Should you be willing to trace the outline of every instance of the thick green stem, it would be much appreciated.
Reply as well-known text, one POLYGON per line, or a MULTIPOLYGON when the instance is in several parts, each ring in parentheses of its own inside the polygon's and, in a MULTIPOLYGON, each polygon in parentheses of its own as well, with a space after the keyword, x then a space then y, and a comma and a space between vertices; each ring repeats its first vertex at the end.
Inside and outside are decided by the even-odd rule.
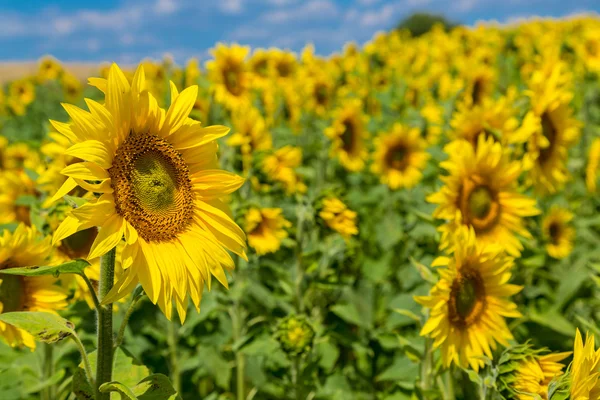
POLYGON ((301 373, 302 373, 301 369, 300 356, 295 356, 293 360, 292 369, 292 381, 294 386, 295 396, 296 400, 303 400, 302 394, 303 390, 302 384, 301 373))
POLYGON ((82 357, 82 361, 84 365, 84 369, 88 380, 91 385, 94 386, 95 382, 92 371, 90 363, 84 347, 81 341, 77 335, 73 335, 69 337, 71 337, 74 341, 82 357))
MULTIPOLYGON (((240 303, 240 299, 236 297, 233 304, 229 308, 229 312, 232 322, 232 334, 234 344, 239 343, 244 333, 243 330, 243 325, 244 317, 242 307, 240 303)), ((245 375, 245 358, 243 353, 238 349, 235 350, 236 368, 236 388, 237 400, 246 400, 245 375)), ((234 260, 237 271, 234 284, 238 287, 243 287, 243 279, 246 277, 244 271, 240 268, 239 261, 239 257, 235 256, 234 260)))
POLYGON ((296 258, 295 273, 295 288, 296 306, 299 313, 303 312, 303 295, 302 291, 303 273, 303 234, 305 209, 303 205, 298 205, 297 222, 296 246, 295 253, 296 258))
MULTIPOLYGON (((113 325, 112 304, 100 306, 97 312, 97 346, 96 391, 96 400, 110 400, 110 393, 100 393, 99 388, 103 383, 112 381, 112 369, 114 349, 113 348, 113 325)), ((99 286, 98 293, 98 298, 101 303, 103 299, 109 292, 114 284, 114 275, 116 252, 116 247, 101 257, 101 265, 99 286)))
MULTIPOLYGON (((43 377, 43 381, 49 379, 53 374, 54 367, 53 352, 53 346, 44 342, 43 347, 43 369, 42 373, 43 377)), ((41 394, 41 398, 45 400, 49 400, 53 399, 54 395, 53 391, 54 387, 51 385, 44 388, 41 394)))
POLYGON ((181 392, 181 374, 179 366, 178 356, 177 352, 178 336, 178 324, 174 321, 168 321, 169 328, 168 331, 168 336, 167 340, 168 344, 170 361, 170 374, 174 389, 178 392, 181 392))

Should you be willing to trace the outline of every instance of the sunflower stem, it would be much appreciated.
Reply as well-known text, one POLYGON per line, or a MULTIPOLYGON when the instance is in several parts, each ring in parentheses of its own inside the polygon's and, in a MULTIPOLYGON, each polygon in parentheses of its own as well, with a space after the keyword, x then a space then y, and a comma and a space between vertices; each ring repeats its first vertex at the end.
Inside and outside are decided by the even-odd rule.
MULTIPOLYGON (((53 346, 44 342, 43 347, 43 368, 42 372, 43 380, 49 379, 53 374, 54 365, 53 364, 53 346)), ((52 385, 44 388, 41 394, 41 398, 44 400, 48 400, 52 399, 54 395, 53 391, 54 387, 52 385)))
POLYGON ((295 254, 296 258, 295 271, 295 292, 297 311, 298 313, 302 313, 303 309, 302 283, 303 281, 303 241, 303 232, 305 213, 304 206, 299 204, 297 214, 297 226, 296 243, 295 254))
POLYGON ((126 313, 121 323, 117 337, 114 344, 115 349, 121 345, 124 339, 125 331, 126 327, 131 316, 139 300, 143 297, 142 292, 137 293, 139 294, 135 294, 131 301, 126 313))
POLYGON ((96 293, 95 289, 93 285, 89 279, 85 274, 83 271, 82 273, 78 274, 84 281, 86 283, 96 309, 97 310, 99 310, 101 306, 96 293))
MULTIPOLYGON (((98 388, 104 383, 112 381, 112 367, 114 350, 113 347, 113 325, 112 304, 102 305, 97 309, 97 346, 96 391, 96 400, 110 400, 110 393, 101 393, 98 388)), ((114 275, 116 252, 116 248, 114 248, 101 257, 100 279, 98 293, 98 299, 101 305, 102 300, 109 292, 113 286, 114 282, 114 275)))
POLYGON ((84 366, 85 373, 88 380, 91 385, 94 386, 95 382, 90 362, 82 342, 77 335, 72 335, 71 337, 74 341, 81 355, 84 366))

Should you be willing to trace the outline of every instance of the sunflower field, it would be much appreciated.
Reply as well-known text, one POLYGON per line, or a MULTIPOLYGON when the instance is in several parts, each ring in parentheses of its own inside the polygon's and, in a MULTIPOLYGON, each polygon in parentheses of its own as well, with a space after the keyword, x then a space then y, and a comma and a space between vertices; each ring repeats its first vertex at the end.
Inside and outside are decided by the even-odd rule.
POLYGON ((507 399, 533 400, 600 399, 600 353, 593 341, 600 338, 600 203, 597 193, 600 157, 600 19, 591 16, 560 20, 532 20, 511 26, 437 27, 415 38, 404 30, 378 34, 362 47, 350 42, 336 54, 322 58, 308 45, 300 54, 278 49, 253 49, 235 44, 216 44, 204 65, 193 59, 180 68, 169 59, 142 62, 139 66, 98 65, 98 73, 84 82, 51 56, 40 60, 37 74, 2 84, 0 103, 0 399, 154 399, 255 400, 264 399, 402 400, 507 399))

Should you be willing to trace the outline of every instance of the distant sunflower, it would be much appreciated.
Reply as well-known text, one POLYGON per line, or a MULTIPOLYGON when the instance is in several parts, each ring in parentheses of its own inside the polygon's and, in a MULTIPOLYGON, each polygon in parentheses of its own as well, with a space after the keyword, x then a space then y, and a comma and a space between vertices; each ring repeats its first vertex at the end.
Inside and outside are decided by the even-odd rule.
POLYGON ((305 90, 307 94, 306 99, 308 109, 313 111, 316 115, 323 116, 329 111, 334 99, 334 85, 331 76, 323 72, 319 72, 302 80, 306 82, 305 90))
POLYGON ((413 187, 422 179, 422 172, 429 158, 428 154, 425 150, 426 144, 425 140, 421 138, 419 128, 407 128, 399 123, 395 123, 390 133, 380 136, 375 139, 375 144, 374 163, 372 166, 372 171, 380 176, 381 182, 387 185, 392 189, 407 188, 413 187))
POLYGON ((281 247, 281 241, 289 236, 286 230, 292 226, 290 222, 286 220, 282 214, 282 209, 278 208, 250 208, 245 216, 245 231, 248 237, 248 244, 255 250, 258 255, 262 255, 275 252, 281 247))
POLYGON ((288 196, 295 193, 305 193, 307 189, 301 178, 296 172, 296 168, 302 164, 302 151, 300 148, 288 145, 281 148, 269 155, 263 160, 261 168, 270 180, 281 183, 288 196))
POLYGON ((590 147, 588 159, 588 163, 586 169, 586 184, 587 190, 591 193, 595 193, 597 189, 597 177, 598 171, 600 164, 600 138, 595 138, 590 147))
POLYGON ((464 369, 469 366, 477 371, 484 366, 484 361, 479 357, 484 355, 491 359, 498 342, 506 347, 513 337, 504 319, 521 317, 516 305, 508 299, 523 288, 509 283, 514 259, 506 255, 501 247, 479 243, 476 239, 473 228, 460 227, 457 233, 459 244, 451 257, 438 257, 431 265, 445 267, 439 271, 440 279, 427 296, 415 296, 416 301, 429 309, 429 317, 421 331, 421 335, 431 337, 435 348, 441 347, 443 365, 448 368, 452 362, 464 369))
POLYGON ((333 197, 323 199, 323 205, 319 213, 319 217, 324 221, 327 226, 344 237, 347 241, 352 236, 357 235, 359 231, 356 223, 357 217, 357 213, 349 209, 346 204, 342 202, 339 198, 333 197))
MULTIPOLYGON (((203 127, 199 122, 187 118, 197 97, 197 87, 193 86, 180 93, 171 83, 171 105, 167 111, 159 108, 153 95, 147 91, 143 66, 138 67, 131 84, 117 65, 112 64, 107 81, 96 77, 90 81, 106 94, 105 105, 86 99, 91 113, 68 104, 63 105, 73 122, 56 126, 73 144, 65 153, 84 161, 64 168, 62 173, 77 180, 79 186, 90 187, 101 197, 72 210, 54 233, 53 243, 60 241, 78 232, 96 226, 100 228, 87 257, 93 260, 114 248, 124 237, 127 244, 123 249, 122 260, 124 272, 104 301, 113 302, 127 295, 139 281, 153 303, 157 304, 170 320, 174 300, 181 320, 185 319, 189 295, 198 310, 205 283, 210 289, 211 275, 227 287, 227 279, 223 269, 231 270, 235 266, 227 249, 245 258, 245 235, 230 217, 229 207, 219 199, 238 189, 245 182, 240 177, 217 169, 217 139, 227 134, 230 129, 220 126, 203 127)), ((63 186, 54 197, 59 198, 72 189, 63 186)))
POLYGON ((537 129, 527 142, 527 153, 524 159, 524 166, 528 171, 528 182, 535 187, 538 192, 545 193, 554 193, 562 188, 569 178, 569 174, 566 167, 569 147, 575 143, 579 136, 581 123, 574 118, 570 102, 573 96, 572 92, 566 89, 564 82, 568 79, 563 71, 563 65, 559 64, 548 72, 544 69, 534 72, 529 84, 530 88, 527 93, 532 103, 532 112, 538 119, 537 129))
POLYGON ((219 43, 211 52, 214 59, 206 63, 208 76, 212 84, 216 101, 222 104, 228 109, 233 110, 243 105, 247 105, 250 100, 251 78, 246 59, 250 48, 237 45, 233 45, 229 47, 219 43))
POLYGON ((254 78, 259 84, 268 79, 273 75, 271 57, 271 52, 263 49, 255 49, 249 61, 249 69, 253 74, 254 78))
MULTIPOLYGON (((57 284, 57 279, 51 276, 28 277, 15 275, 0 274, 0 313, 23 311, 40 311, 53 313, 66 307, 67 292, 57 284)), ((48 265, 52 249, 49 238, 44 238, 33 228, 28 228, 21 223, 12 235, 8 230, 4 230, 3 234, 0 238, 0 269, 6 269, 18 267, 48 265)), ((36 347, 34 339, 29 333, 0 321, 0 335, 11 347, 24 345, 32 349, 36 347)))
POLYGON ((61 77, 61 84, 62 84, 66 100, 70 102, 76 102, 81 97, 82 91, 82 83, 77 77, 72 74, 65 72, 61 77))
POLYGON ((574 216, 571 212, 566 209, 558 207, 552 207, 547 216, 543 219, 542 224, 543 237, 546 241, 546 250, 551 257, 559 259, 567 257, 573 249, 575 236, 575 230, 570 224, 574 216))
POLYGON ((5 171, 0 173, 0 224, 6 224, 14 222, 20 222, 29 225, 31 224, 30 215, 30 206, 26 203, 21 202, 23 196, 36 196, 35 183, 24 171, 5 171))
POLYGON ((198 59, 192 57, 186 64, 184 72, 185 79, 184 84, 185 88, 186 87, 198 84, 198 80, 201 74, 200 70, 199 65, 198 59))
POLYGON ((523 218, 539 214, 535 201, 517 191, 517 181, 521 171, 521 164, 510 160, 500 144, 491 139, 480 136, 476 150, 470 143, 463 140, 455 141, 446 146, 445 150, 450 156, 449 160, 439 164, 451 174, 441 178, 445 185, 440 191, 429 196, 426 201, 439 205, 432 216, 448 221, 438 229, 442 234, 440 248, 449 250, 454 246, 453 233, 459 224, 473 227, 479 242, 492 244, 497 242, 512 256, 518 256, 523 247, 516 235, 531 238, 530 234, 524 225, 523 218))
POLYGON ((570 356, 570 352, 558 353, 542 355, 533 355, 522 360, 515 372, 511 387, 515 392, 517 400, 532 400, 536 394, 541 400, 548 400, 548 387, 551 381, 555 378, 562 375, 564 366, 559 362, 570 356))
POLYGON ((429 98, 420 109, 420 113, 424 121, 424 125, 421 132, 421 136, 426 140, 428 144, 437 144, 443 131, 444 120, 443 109, 435 100, 429 98))
POLYGON ((3 152, 2 164, 3 168, 9 170, 20 171, 24 169, 28 169, 36 172, 40 172, 41 164, 40 156, 38 152, 25 143, 15 143, 7 146, 3 152))
POLYGON ((297 61, 295 56, 292 52, 284 50, 274 49, 271 53, 271 58, 273 65, 273 72, 276 78, 283 79, 290 79, 294 77, 297 67, 297 61))
POLYGON ((40 82, 45 82, 51 80, 56 80, 59 78, 63 71, 62 65, 58 61, 52 57, 47 56, 40 60, 38 68, 38 78, 40 82))
POLYGON ((571 388, 570 390, 571 400, 591 400, 600 399, 600 349, 596 350, 595 345, 594 336, 588 334, 584 343, 578 329, 575 340, 573 360, 570 369, 570 374, 571 388))
POLYGON ((35 100, 36 93, 34 84, 28 79, 19 79, 11 83, 9 87, 9 94, 11 98, 15 100, 22 105, 27 106, 35 100))
POLYGON ((334 120, 331 126, 325 129, 325 133, 332 141, 330 152, 331 156, 339 159, 340 163, 347 169, 354 172, 363 170, 368 153, 366 147, 365 140, 368 136, 366 125, 368 117, 363 114, 361 101, 356 99, 351 99, 346 101, 345 105, 334 112, 334 120))
POLYGON ((227 141, 228 146, 239 147, 244 163, 244 167, 247 171, 255 152, 268 150, 272 148, 272 140, 271 133, 267 130, 265 121, 258 110, 253 107, 241 108, 232 113, 232 122, 234 133, 227 141))

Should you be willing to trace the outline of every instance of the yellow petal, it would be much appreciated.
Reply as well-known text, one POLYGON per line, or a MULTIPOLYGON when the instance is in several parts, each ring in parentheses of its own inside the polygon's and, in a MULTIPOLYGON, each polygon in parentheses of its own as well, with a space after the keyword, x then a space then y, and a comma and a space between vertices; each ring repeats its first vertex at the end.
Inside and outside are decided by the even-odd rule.
POLYGON ((101 168, 107 169, 111 167, 112 165, 113 154, 111 154, 105 144, 97 140, 87 140, 83 142, 75 144, 68 149, 65 154, 98 164, 101 168))
POLYGON ((198 87, 194 85, 189 87, 179 94, 169 108, 165 116, 165 121, 162 127, 161 135, 165 137, 175 132, 183 126, 187 119, 197 99, 198 91, 198 87))
POLYGON ((61 172, 64 175, 75 178, 86 180, 93 180, 91 181, 108 179, 109 175, 107 171, 94 163, 88 162, 84 162, 80 163, 72 164, 64 168, 61 172))
POLYGON ((191 177, 193 188, 199 195, 206 198, 213 197, 220 197, 232 193, 241 187, 244 183, 245 179, 235 174, 221 170, 205 170, 194 174, 191 177))
POLYGON ((93 259, 101 256, 107 253, 114 248, 115 248, 122 238, 124 230, 124 224, 125 220, 118 214, 113 214, 100 228, 98 234, 90 250, 88 259, 93 259))

